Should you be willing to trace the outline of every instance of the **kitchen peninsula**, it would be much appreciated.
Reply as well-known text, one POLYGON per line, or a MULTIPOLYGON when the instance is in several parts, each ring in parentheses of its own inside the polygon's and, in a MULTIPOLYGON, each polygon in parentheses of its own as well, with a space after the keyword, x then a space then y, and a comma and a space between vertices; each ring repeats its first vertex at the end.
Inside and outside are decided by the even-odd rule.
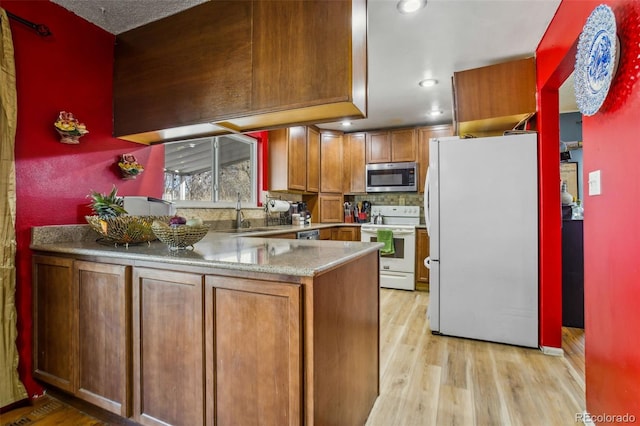
POLYGON ((126 247, 100 244, 84 224, 33 228, 32 232, 34 312, 34 377, 78 398, 142 424, 211 424, 364 425, 379 391, 379 243, 373 243, 247 237, 211 232, 191 250, 170 251, 162 242, 126 247))

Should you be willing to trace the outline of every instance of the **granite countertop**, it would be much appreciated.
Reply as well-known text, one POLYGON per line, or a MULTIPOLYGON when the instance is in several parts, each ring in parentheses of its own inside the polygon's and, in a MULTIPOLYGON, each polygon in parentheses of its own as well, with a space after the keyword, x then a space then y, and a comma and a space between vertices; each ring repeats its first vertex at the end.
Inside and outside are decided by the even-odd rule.
POLYGON ((81 256, 97 256, 195 266, 199 266, 298 276, 312 276, 373 251, 378 251, 383 243, 333 241, 323 240, 302 240, 269 238, 267 234, 290 232, 336 226, 341 224, 317 224, 313 226, 279 226, 265 231, 248 233, 251 237, 230 233, 211 231, 191 249, 171 251, 166 244, 157 241, 134 245, 128 247, 96 242, 98 235, 86 225, 67 225, 36 227, 32 228, 32 240, 30 248, 35 251, 69 254, 81 256))

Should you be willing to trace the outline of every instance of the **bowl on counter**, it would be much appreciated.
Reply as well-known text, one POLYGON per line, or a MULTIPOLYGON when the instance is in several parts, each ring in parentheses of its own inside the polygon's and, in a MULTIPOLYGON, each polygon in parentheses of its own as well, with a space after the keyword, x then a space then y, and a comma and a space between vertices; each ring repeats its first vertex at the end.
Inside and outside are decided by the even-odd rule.
POLYGON ((96 215, 84 217, 92 229, 98 233, 103 241, 117 245, 122 244, 126 246, 130 244, 134 244, 153 241, 157 238, 151 227, 153 221, 168 221, 171 216, 140 216, 126 215, 109 218, 105 218, 96 215))
POLYGON ((161 220, 157 220, 152 223, 151 227, 153 232, 160 241, 168 245, 171 250, 176 250, 185 249, 192 246, 203 238, 209 230, 208 225, 186 225, 172 226, 161 220))

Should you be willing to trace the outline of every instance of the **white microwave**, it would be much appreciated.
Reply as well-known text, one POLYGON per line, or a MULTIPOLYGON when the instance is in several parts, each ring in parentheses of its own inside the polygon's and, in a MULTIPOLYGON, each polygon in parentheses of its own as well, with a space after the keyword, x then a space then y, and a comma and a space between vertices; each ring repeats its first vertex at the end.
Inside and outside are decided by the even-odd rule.
POLYGON ((416 162, 402 162, 398 163, 388 163, 366 164, 366 192, 417 192, 418 166, 416 162))

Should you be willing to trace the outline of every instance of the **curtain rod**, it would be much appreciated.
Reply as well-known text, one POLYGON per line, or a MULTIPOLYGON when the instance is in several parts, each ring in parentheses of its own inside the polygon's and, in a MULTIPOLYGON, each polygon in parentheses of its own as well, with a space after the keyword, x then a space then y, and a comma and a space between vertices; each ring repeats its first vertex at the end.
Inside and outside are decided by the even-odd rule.
POLYGON ((51 31, 49 29, 46 25, 42 24, 36 24, 18 16, 7 11, 6 13, 8 17, 17 21, 29 27, 37 32, 40 36, 44 37, 52 35, 51 31))

